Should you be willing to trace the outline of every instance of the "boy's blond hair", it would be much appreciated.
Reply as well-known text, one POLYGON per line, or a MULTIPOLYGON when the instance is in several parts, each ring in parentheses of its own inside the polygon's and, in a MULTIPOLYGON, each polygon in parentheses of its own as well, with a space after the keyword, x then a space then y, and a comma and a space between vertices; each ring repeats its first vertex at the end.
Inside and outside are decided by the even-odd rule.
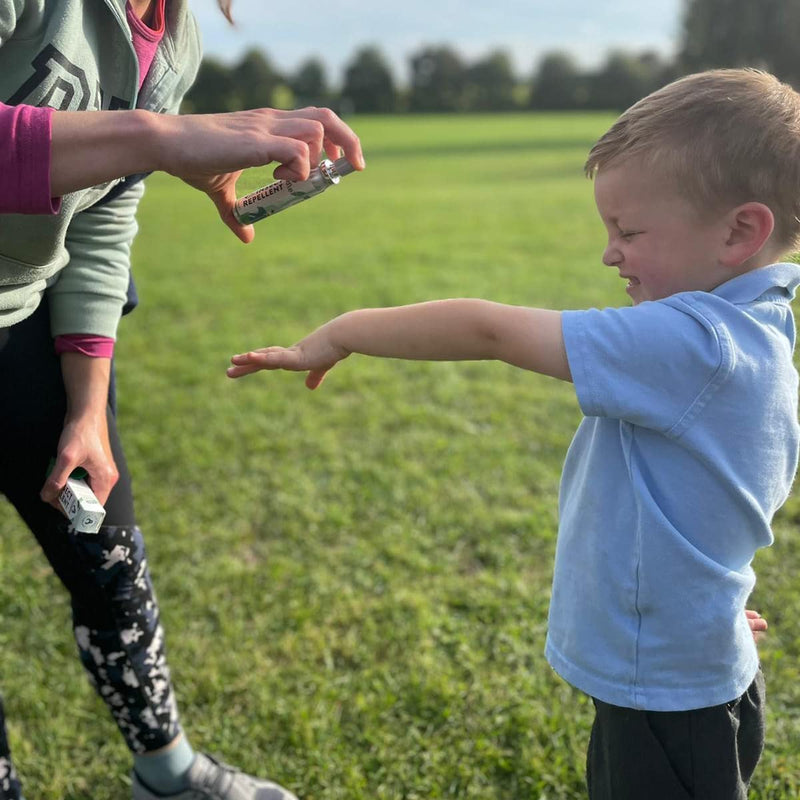
POLYGON ((634 156, 672 181, 700 213, 732 207, 748 201, 762 202, 771 209, 775 220, 774 242, 788 250, 800 249, 800 94, 768 73, 753 69, 724 69, 702 72, 684 77, 647 96, 628 109, 593 147, 585 163, 585 172, 591 179, 599 170, 634 156))

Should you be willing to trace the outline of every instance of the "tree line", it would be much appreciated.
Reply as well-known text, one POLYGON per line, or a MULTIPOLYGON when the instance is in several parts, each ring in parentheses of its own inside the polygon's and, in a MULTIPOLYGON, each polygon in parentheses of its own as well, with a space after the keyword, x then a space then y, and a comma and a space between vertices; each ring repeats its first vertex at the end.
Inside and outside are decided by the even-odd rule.
POLYGON ((611 51, 598 68, 585 69, 567 52, 555 51, 545 54, 529 76, 516 76, 509 53, 500 48, 470 63, 449 45, 423 46, 409 58, 409 85, 399 85, 386 58, 377 45, 366 45, 357 51, 346 66, 339 86, 334 89, 321 59, 311 57, 290 74, 277 69, 264 51, 254 47, 232 66, 213 58, 203 59, 196 83, 187 97, 187 111, 210 112, 260 107, 330 106, 343 113, 452 112, 486 112, 524 110, 622 110, 646 94, 684 74, 706 68, 748 66, 766 69, 800 89, 800 61, 795 50, 800 28, 800 2, 786 0, 685 0, 677 55, 669 59, 655 52, 611 51))

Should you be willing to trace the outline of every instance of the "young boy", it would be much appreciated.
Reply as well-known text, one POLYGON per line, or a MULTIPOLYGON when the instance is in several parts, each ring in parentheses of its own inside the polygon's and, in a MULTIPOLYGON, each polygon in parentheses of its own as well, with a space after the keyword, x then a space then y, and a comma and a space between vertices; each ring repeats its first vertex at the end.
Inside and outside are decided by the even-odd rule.
POLYGON ((623 114, 590 151, 585 172, 594 179, 596 205, 609 237, 602 261, 625 279, 633 307, 562 312, 461 299, 347 313, 331 321, 291 348, 270 347, 233 357, 229 375, 236 378, 262 369, 308 370, 306 386, 316 389, 329 369, 352 353, 429 360, 494 359, 574 383, 583 418, 565 459, 560 492, 560 521, 546 651, 549 663, 564 679, 593 698, 596 709, 587 762, 588 793, 593 800, 743 799, 763 746, 764 684, 744 605, 756 581, 751 565, 756 550, 772 543, 771 519, 790 491, 798 460, 797 375, 792 363, 795 329, 790 303, 800 279, 800 265, 779 262, 800 243, 800 95, 768 74, 753 70, 718 70, 685 77, 643 99, 623 114))

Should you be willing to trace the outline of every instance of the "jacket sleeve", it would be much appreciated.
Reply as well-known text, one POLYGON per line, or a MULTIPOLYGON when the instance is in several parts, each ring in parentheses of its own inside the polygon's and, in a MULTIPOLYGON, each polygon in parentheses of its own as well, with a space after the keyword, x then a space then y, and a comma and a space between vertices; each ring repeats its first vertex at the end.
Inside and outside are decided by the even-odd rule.
POLYGON ((126 300, 130 273, 130 256, 132 243, 137 232, 136 211, 144 189, 143 182, 139 181, 108 202, 90 207, 74 216, 67 231, 65 245, 70 257, 69 263, 61 272, 57 282, 48 290, 49 294, 52 335, 85 334, 115 338, 118 323, 126 300))

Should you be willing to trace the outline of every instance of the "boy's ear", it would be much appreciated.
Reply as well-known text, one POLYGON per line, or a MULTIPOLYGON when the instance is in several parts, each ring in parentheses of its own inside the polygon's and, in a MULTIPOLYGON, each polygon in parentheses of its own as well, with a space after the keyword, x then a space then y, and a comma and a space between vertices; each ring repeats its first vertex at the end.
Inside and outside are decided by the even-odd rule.
POLYGON ((723 247, 723 252, 720 260, 723 265, 733 268, 738 267, 759 252, 770 237, 774 229, 774 217, 771 211, 765 204, 758 202, 747 202, 731 210, 727 216, 728 235, 723 247))

